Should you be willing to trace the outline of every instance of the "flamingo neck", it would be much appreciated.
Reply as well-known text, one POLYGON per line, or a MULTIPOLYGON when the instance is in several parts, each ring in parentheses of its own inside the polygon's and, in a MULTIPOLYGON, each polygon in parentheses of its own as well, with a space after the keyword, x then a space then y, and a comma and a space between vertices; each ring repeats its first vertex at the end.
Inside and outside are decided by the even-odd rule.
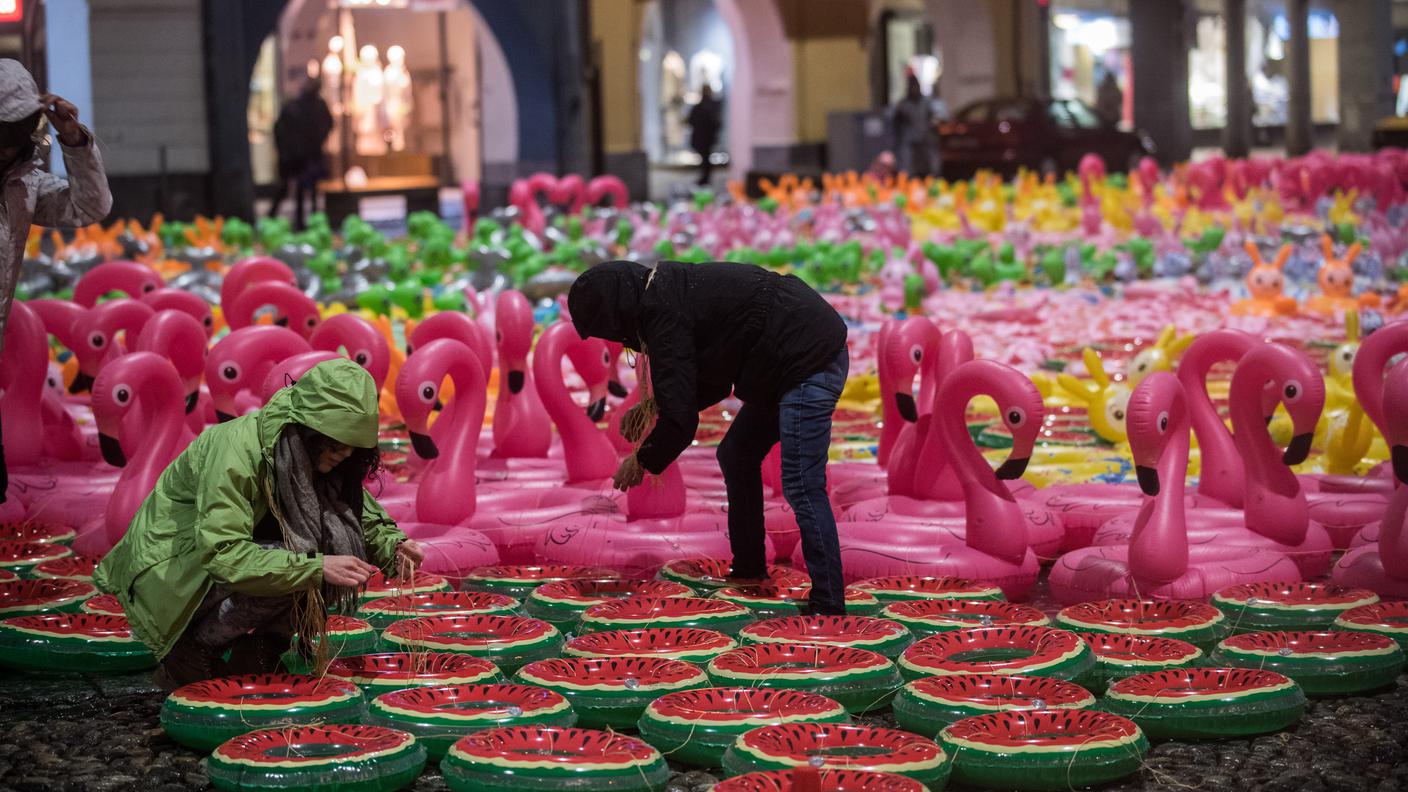
POLYGON ((1152 498, 1146 498, 1138 513, 1132 531, 1129 555, 1130 570, 1135 579, 1167 583, 1181 577, 1188 569, 1188 545, 1184 493, 1190 447, 1189 423, 1186 413, 1168 430, 1173 433, 1160 458, 1157 467, 1160 484, 1159 493, 1152 498))
MULTIPOLYGON (((486 408, 486 384, 482 368, 463 357, 456 357, 446 366, 444 376, 448 376, 454 384, 454 396, 436 424, 447 421, 448 428, 436 436, 437 447, 443 441, 439 456, 427 465, 420 493, 456 492, 456 511, 463 516, 458 520, 431 519, 431 522, 459 522, 472 516, 476 509, 477 448, 486 408)), ((421 511, 421 501, 418 496, 417 510, 421 511)))
POLYGON ((1251 365, 1245 363, 1239 366, 1233 378, 1229 395, 1235 445, 1244 462, 1244 520, 1247 529, 1287 545, 1299 545, 1304 539, 1309 521, 1308 507, 1296 476, 1282 461, 1281 452, 1272 439, 1261 407, 1263 385, 1275 375, 1270 367, 1259 363, 1251 365))
POLYGON ((937 433, 945 448, 950 464, 954 469, 964 494, 966 517, 966 544, 971 548, 1014 564, 1021 564, 1028 548, 1024 517, 1020 508, 1004 484, 998 480, 967 430, 965 418, 968 403, 978 395, 992 395, 977 380, 958 382, 948 389, 941 388, 931 420, 931 432, 937 433))
POLYGON ((1199 443, 1201 463, 1198 492, 1235 508, 1241 508, 1244 494, 1244 465, 1231 435, 1208 396, 1206 378, 1212 366, 1220 362, 1239 360, 1255 343, 1252 338, 1236 331, 1215 331, 1192 344, 1185 352, 1178 367, 1177 376, 1183 387, 1191 425, 1199 443))
POLYGON ((561 436, 568 483, 607 478, 611 476, 615 457, 609 441, 571 397, 562 372, 562 364, 567 352, 561 333, 545 334, 534 356, 533 366, 539 395, 545 409, 561 436))
POLYGON ((1386 365, 1395 355, 1408 350, 1408 322, 1395 322, 1378 330, 1363 341, 1356 356, 1352 372, 1352 382, 1358 400, 1364 412, 1383 433, 1387 431, 1383 392, 1386 365))
POLYGON ((157 478, 173 458, 184 427, 184 394, 177 378, 155 375, 133 385, 143 393, 138 406, 142 432, 123 432, 124 440, 139 440, 119 478, 118 487, 128 482, 146 492, 154 485, 157 478))
POLYGON ((1391 495, 1388 507, 1380 527, 1379 551, 1383 568, 1388 576, 1398 579, 1408 579, 1408 533, 1406 521, 1408 521, 1408 487, 1400 484, 1391 495))
POLYGON ((4 397, 0 411, 0 422, 11 427, 2 434, 10 441, 6 455, 14 464, 33 464, 42 456, 43 432, 20 430, 21 426, 33 427, 42 425, 41 403, 47 370, 46 341, 43 326, 33 314, 16 311, 10 316, 10 326, 13 330, 3 356, 4 397))

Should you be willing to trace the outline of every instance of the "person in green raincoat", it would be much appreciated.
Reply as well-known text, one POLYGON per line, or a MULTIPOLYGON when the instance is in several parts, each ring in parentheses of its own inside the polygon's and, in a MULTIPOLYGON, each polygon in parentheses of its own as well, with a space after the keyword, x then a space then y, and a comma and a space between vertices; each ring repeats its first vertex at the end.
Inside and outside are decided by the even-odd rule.
POLYGON ((272 672, 297 633, 300 647, 316 646, 328 610, 354 610, 360 586, 379 570, 398 573, 422 562, 423 550, 401 532, 362 485, 378 468, 378 403, 371 375, 348 359, 326 360, 274 395, 260 411, 206 429, 160 476, 151 495, 143 502, 125 536, 99 564, 93 582, 119 599, 137 637, 149 645, 161 663, 156 680, 168 689, 225 674, 272 672))

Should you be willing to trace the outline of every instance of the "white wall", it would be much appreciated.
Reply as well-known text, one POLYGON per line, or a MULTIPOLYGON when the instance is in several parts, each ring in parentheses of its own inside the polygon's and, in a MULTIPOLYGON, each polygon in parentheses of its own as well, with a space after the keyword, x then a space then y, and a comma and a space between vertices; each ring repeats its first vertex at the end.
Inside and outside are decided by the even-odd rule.
POLYGON ((175 173, 203 173, 209 170, 200 0, 90 0, 90 23, 93 117, 98 120, 107 171, 114 176, 158 173, 160 147, 167 146, 167 171, 175 173))
POLYGON ((926 0, 926 18, 934 27, 936 44, 941 53, 943 69, 938 91, 950 110, 954 113, 970 102, 994 97, 997 92, 997 69, 992 20, 986 3, 972 0, 926 0))

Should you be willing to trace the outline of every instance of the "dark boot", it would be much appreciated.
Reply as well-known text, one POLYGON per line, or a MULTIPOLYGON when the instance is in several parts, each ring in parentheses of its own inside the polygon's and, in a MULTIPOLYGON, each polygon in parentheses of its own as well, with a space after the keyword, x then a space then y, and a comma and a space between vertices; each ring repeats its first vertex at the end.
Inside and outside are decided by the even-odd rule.
POLYGON ((224 673, 231 675, 282 673, 281 656, 289 649, 290 637, 264 633, 252 633, 237 639, 231 646, 228 659, 224 663, 224 673))
POLYGON ((182 636, 173 648, 163 659, 154 676, 154 681, 168 693, 188 684, 215 678, 218 674, 216 668, 217 657, 214 651, 202 646, 188 634, 182 636))

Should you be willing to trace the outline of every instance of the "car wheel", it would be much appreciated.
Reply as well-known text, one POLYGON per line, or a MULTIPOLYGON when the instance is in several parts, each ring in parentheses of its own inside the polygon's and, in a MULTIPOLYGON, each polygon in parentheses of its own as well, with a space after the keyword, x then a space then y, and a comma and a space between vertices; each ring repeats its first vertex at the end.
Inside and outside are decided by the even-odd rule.
POLYGON ((1038 165, 1038 169, 1043 178, 1050 175, 1060 176, 1060 167, 1056 158, 1048 156, 1042 159, 1038 165))

